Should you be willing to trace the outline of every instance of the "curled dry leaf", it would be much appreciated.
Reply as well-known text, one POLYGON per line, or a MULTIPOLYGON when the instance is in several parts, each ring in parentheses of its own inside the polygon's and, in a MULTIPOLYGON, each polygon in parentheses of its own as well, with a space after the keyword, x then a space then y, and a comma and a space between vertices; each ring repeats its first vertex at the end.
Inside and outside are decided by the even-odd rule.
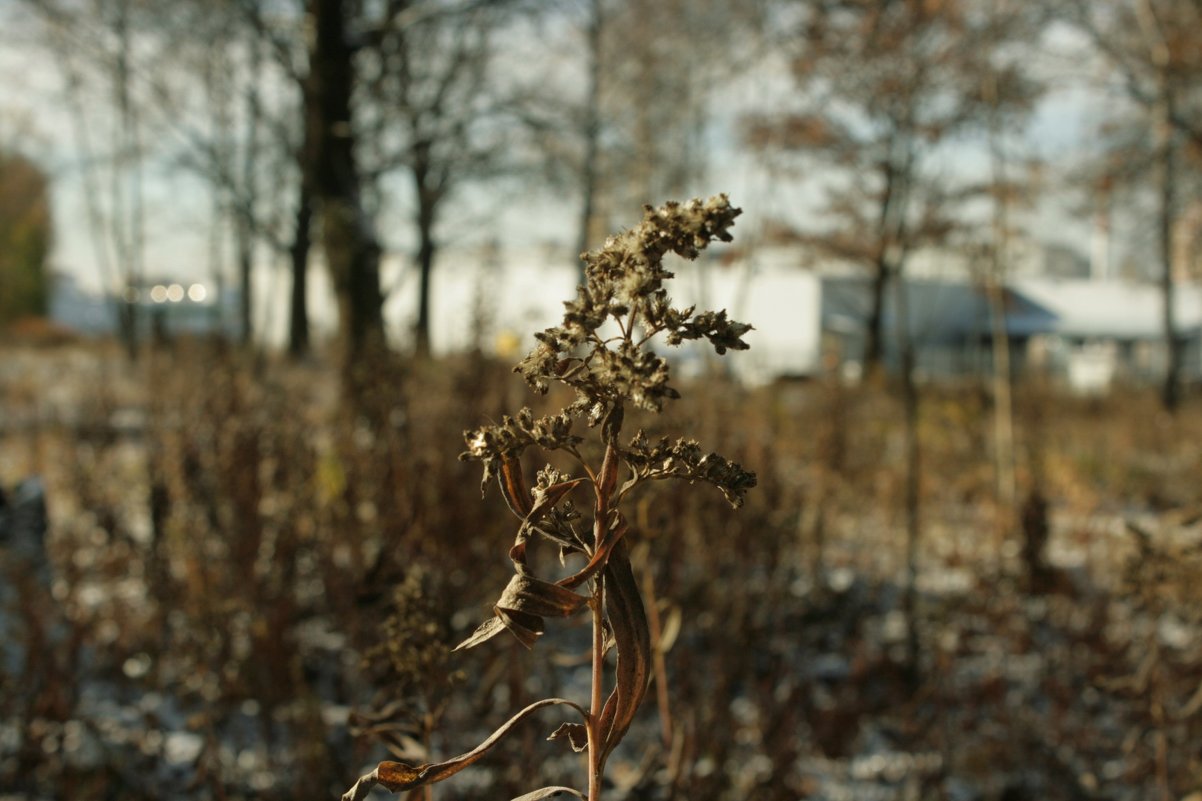
POLYGON ((606 529, 602 539, 594 551, 588 563, 579 572, 556 582, 559 586, 570 589, 578 586, 590 578, 605 566, 613 549, 622 539, 629 529, 624 516, 617 512, 612 512, 611 523, 606 529))
POLYGON ((503 459, 498 478, 503 497, 510 509, 521 519, 531 514, 532 504, 530 493, 526 487, 520 461, 517 457, 509 456, 503 459))
MULTIPOLYGON (((538 524, 545 518, 566 495, 586 480, 582 478, 562 481, 545 488, 536 488, 534 492, 512 499, 507 498, 510 491, 518 492, 517 487, 524 493, 524 483, 519 480, 510 481, 505 479, 503 474, 501 482, 509 507, 524 519, 509 553, 510 558, 521 571, 526 566, 526 545, 531 532, 538 531, 564 547, 571 548, 574 544, 564 537, 556 536, 553 527, 549 530, 545 527, 539 528, 538 524), (518 512, 519 508, 526 510, 524 514, 518 512)), ((520 465, 514 460, 516 472, 520 474, 520 465)))
POLYGON ((379 764, 376 769, 360 778, 342 797, 342 801, 364 801, 372 789, 378 784, 395 793, 401 792, 444 780, 475 763, 507 735, 516 724, 540 708, 553 705, 565 705, 577 711, 584 718, 587 713, 578 705, 561 697, 542 700, 531 704, 513 716, 479 745, 467 753, 439 763, 427 763, 414 766, 406 763, 386 761, 379 764))
POLYGON ((469 648, 490 639, 504 629, 509 629, 528 649, 544 631, 544 617, 567 617, 579 610, 588 601, 585 597, 561 586, 524 573, 518 573, 513 576, 494 607, 494 617, 482 624, 472 635, 457 646, 454 650, 469 648))
POLYGON ((588 600, 562 583, 547 582, 530 575, 526 566, 526 547, 529 531, 553 509, 571 491, 584 482, 584 478, 561 481, 531 494, 525 487, 519 460, 511 457, 504 462, 499 478, 503 492, 511 509, 523 516, 523 524, 509 553, 518 571, 511 579, 493 609, 494 616, 480 625, 473 633, 453 650, 472 648, 508 629, 526 648, 531 648, 545 630, 544 617, 567 617, 579 610, 588 600))
POLYGON ((586 480, 583 477, 554 484, 544 490, 540 490, 533 506, 527 516, 525 522, 532 525, 538 522, 570 492, 586 480))
MULTIPOLYGON (((598 497, 610 498, 616 486, 620 463, 620 451, 611 443, 607 446, 601 470, 597 478, 598 488, 598 497)), ((616 438, 617 434, 616 429, 611 436, 616 438)))
POLYGON ((575 752, 583 752, 588 746, 587 733, 587 729, 584 725, 575 723, 564 723, 547 738, 550 741, 566 738, 575 752))
POLYGON ((542 799, 557 798, 571 796, 582 799, 584 798, 583 794, 573 789, 559 786, 561 787, 547 787, 523 795, 511 800, 514 801, 541 801, 542 799))

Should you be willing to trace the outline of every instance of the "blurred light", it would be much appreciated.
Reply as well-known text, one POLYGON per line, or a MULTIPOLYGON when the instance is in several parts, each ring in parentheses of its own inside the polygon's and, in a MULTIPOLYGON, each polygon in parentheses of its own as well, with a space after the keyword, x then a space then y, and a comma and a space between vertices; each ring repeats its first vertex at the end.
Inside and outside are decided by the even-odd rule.
POLYGON ((190 286, 188 290, 188 297, 191 301, 199 303, 204 301, 207 296, 207 292, 204 286, 198 283, 195 283, 190 286))
POLYGON ((167 299, 173 303, 176 303, 182 301, 185 295, 185 289, 179 284, 172 284, 167 289, 167 299))
POLYGON ((152 665, 152 661, 150 656, 143 652, 130 657, 125 660, 122 667, 122 671, 128 678, 137 679, 146 675, 149 671, 152 665))
POLYGON ((168 292, 167 287, 160 285, 156 285, 151 290, 150 295, 153 302, 158 303, 162 303, 166 301, 168 296, 168 292))
POLYGON ((494 348, 498 356, 505 359, 515 356, 521 348, 522 343, 520 337, 513 331, 507 330, 497 334, 494 344, 494 348))

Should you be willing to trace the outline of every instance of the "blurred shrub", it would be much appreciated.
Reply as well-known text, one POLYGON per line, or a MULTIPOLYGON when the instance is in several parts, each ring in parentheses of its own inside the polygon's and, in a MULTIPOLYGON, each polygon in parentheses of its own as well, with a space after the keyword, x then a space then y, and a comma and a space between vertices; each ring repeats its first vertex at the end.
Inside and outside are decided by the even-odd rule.
POLYGON ((52 227, 49 178, 37 165, 18 154, 0 152, 0 327, 26 315, 45 315, 48 306, 50 286, 47 262, 52 242, 52 227))

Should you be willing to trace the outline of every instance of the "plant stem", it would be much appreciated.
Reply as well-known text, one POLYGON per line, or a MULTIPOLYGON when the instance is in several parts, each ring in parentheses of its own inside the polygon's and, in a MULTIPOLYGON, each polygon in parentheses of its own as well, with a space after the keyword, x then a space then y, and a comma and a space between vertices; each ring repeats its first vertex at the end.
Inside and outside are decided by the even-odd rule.
MULTIPOLYGON (((604 674, 604 599, 605 593, 604 568, 594 579, 594 592, 590 600, 593 616, 593 634, 591 703, 587 730, 589 751, 589 790, 588 801, 600 801, 604 743, 603 739, 606 733, 601 731, 602 701, 604 674)), ((601 468, 594 481, 596 496, 593 545, 596 553, 600 553, 610 525, 610 510, 618 472, 619 456, 614 441, 621 424, 620 416, 615 427, 607 435, 609 439, 601 468)))
POLYGON ((604 670, 604 580, 599 575, 595 580, 595 590, 590 602, 593 614, 592 676, 590 712, 587 726, 589 771, 588 801, 601 801, 601 761, 603 745, 602 740, 603 734, 600 730, 600 721, 602 713, 602 705, 604 670))

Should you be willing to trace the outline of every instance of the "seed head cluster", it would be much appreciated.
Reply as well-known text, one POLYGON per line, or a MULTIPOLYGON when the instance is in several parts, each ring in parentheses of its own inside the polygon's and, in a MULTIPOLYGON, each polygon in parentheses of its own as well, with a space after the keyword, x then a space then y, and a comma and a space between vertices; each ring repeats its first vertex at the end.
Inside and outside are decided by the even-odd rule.
POLYGON ((678 439, 673 443, 665 436, 653 445, 649 443, 643 431, 639 430, 627 447, 623 449, 623 457, 640 479, 682 478, 691 482, 699 480, 711 483, 721 490, 728 502, 736 508, 742 505, 746 491, 756 485, 755 475, 744 470, 737 464, 713 452, 706 452, 693 439, 678 439))
MULTIPOLYGON (((464 433, 468 448, 461 458, 484 462, 484 485, 496 475, 504 461, 535 444, 547 450, 573 449, 582 439, 571 433, 573 418, 583 416, 590 427, 606 419, 616 433, 625 404, 653 412, 661 412, 664 402, 680 396, 670 384, 669 362, 648 344, 660 333, 668 346, 678 346, 688 340, 707 340, 719 354, 749 348, 743 337, 752 326, 729 319, 725 310, 697 312, 694 307, 674 308, 663 282, 675 277, 663 264, 669 252, 693 260, 713 241, 731 241, 729 229, 741 210, 732 206, 724 194, 709 199, 645 207, 643 221, 626 232, 609 238, 601 249, 581 255, 586 264, 586 280, 574 299, 566 302, 562 323, 535 334, 538 344, 515 368, 535 391, 546 394, 552 381, 572 387, 577 399, 559 414, 535 420, 526 408, 514 418, 504 417, 500 425, 487 425, 464 433)), ((638 479, 680 478, 713 482, 734 506, 741 505, 746 489, 755 486, 755 476, 716 454, 703 452, 691 439, 649 445, 641 431, 628 447, 618 449, 638 479)))
MULTIPOLYGON (((742 338, 752 327, 727 319, 725 312, 694 314, 694 308, 674 309, 662 283, 674 276, 662 263, 668 252, 693 260, 713 240, 730 241, 729 227, 740 213, 723 194, 703 202, 669 203, 657 209, 647 206, 641 224, 607 240, 601 249, 582 255, 586 265, 586 284, 578 288, 576 300, 567 301, 563 322, 536 335, 539 344, 516 368, 535 391, 545 394, 551 381, 559 381, 576 389, 579 409, 608 408, 627 400, 641 408, 660 412, 664 400, 679 397, 668 384, 668 362, 643 344, 662 331, 669 346, 705 337, 721 352, 748 348, 742 338), (611 320, 617 327, 614 336, 604 337, 601 328, 611 320)), ((594 422, 604 415, 603 409, 590 415, 594 422)))

